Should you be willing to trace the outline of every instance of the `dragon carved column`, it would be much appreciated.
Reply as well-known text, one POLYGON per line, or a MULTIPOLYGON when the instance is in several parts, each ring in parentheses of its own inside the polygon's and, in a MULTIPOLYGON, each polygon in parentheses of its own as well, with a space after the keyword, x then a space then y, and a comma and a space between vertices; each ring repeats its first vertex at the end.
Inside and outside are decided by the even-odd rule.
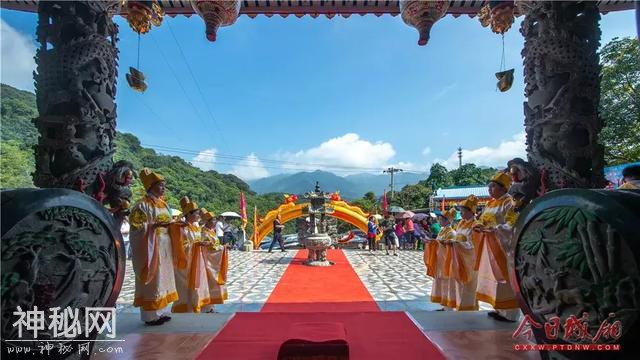
POLYGON ((585 188, 604 186, 603 168, 604 162, 603 151, 597 140, 602 124, 597 112, 599 101, 599 57, 597 53, 600 37, 599 21, 600 17, 596 2, 581 2, 519 1, 518 8, 525 16, 520 30, 526 41, 522 53, 524 61, 525 93, 527 100, 524 105, 528 160, 543 174, 542 185, 547 190, 570 187, 585 188))
POLYGON ((40 133, 36 153, 36 169, 33 183, 42 188, 67 188, 77 190, 93 197, 101 203, 108 203, 116 215, 125 214, 132 196, 129 186, 133 176, 133 166, 124 160, 114 165, 112 158, 115 151, 116 119, 116 108, 115 104, 118 50, 116 46, 118 29, 112 18, 120 9, 120 1, 39 1, 37 35, 40 46, 36 53, 37 70, 34 74, 39 115, 34 121, 40 133))

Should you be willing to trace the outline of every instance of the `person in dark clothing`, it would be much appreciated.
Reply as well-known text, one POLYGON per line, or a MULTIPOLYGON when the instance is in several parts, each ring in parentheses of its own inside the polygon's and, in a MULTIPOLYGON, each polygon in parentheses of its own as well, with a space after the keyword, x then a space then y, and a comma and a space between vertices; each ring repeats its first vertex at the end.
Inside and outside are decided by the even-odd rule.
POLYGON ((272 249, 276 241, 278 241, 280 246, 281 251, 284 252, 286 251, 284 247, 282 235, 282 231, 284 227, 284 226, 281 222, 281 216, 279 213, 273 223, 273 239, 270 245, 268 252, 272 252, 272 249))
POLYGON ((369 217, 368 226, 368 231, 367 235, 369 250, 369 252, 375 251, 375 245, 377 233, 377 228, 375 222, 375 218, 372 216, 369 217))

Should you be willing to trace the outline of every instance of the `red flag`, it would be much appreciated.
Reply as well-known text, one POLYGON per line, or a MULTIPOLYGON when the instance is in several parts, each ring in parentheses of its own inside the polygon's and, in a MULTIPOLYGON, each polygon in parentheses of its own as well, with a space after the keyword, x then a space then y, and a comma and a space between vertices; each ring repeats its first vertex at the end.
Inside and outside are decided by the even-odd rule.
POLYGON ((240 203, 240 208, 242 220, 242 224, 243 230, 246 226, 247 222, 246 208, 245 197, 243 192, 241 192, 240 203))
POLYGON ((441 210, 443 214, 445 211, 445 196, 443 195, 441 203, 441 210))
POLYGON ((383 208, 383 215, 386 219, 388 212, 388 204, 387 200, 386 189, 384 190, 382 206, 383 208))

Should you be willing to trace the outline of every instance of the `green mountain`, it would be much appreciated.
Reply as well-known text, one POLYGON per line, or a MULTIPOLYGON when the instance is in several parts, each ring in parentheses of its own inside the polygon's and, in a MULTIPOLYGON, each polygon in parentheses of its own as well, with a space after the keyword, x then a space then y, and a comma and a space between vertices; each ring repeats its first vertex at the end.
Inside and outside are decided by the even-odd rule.
MULTIPOLYGON (((260 214, 264 214, 282 202, 282 194, 273 194, 256 195, 245 182, 233 175, 221 174, 215 171, 203 171, 179 157, 159 154, 152 149, 142 147, 138 138, 131 134, 118 132, 116 138, 116 150, 114 161, 127 160, 133 163, 137 171, 145 167, 151 168, 163 175, 167 181, 167 201, 173 207, 179 209, 179 199, 185 195, 196 201, 198 205, 218 213, 229 211, 239 212, 239 201, 241 192, 245 193, 249 223, 248 233, 252 232, 251 225, 254 204, 258 209, 260 214)), ((38 134, 31 120, 37 116, 36 102, 34 93, 19 90, 2 83, 1 92, 1 105, 0 176, 0 188, 10 188, 33 187, 31 173, 35 170, 33 148, 37 141, 38 134)), ((133 185, 134 201, 144 195, 140 181, 136 180, 133 185)))

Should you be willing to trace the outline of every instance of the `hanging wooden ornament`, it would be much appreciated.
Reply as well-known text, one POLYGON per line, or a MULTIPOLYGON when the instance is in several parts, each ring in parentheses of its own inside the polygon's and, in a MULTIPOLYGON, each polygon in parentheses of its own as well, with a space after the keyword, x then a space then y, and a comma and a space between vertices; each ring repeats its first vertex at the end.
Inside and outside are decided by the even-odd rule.
POLYGON ((138 34, 138 53, 137 68, 129 67, 129 73, 126 74, 126 78, 129 86, 133 89, 139 92, 143 93, 147 90, 147 85, 145 81, 145 76, 143 72, 137 69, 140 67, 140 34, 138 34))
POLYGON ((127 1, 127 22, 132 29, 139 34, 145 34, 150 31, 152 26, 160 26, 165 14, 161 5, 156 1, 127 1))
POLYGON ((498 80, 497 87, 501 92, 505 92, 509 90, 513 84, 514 76, 514 69, 505 70, 505 51, 504 38, 504 34, 502 34, 502 53, 501 60, 500 71, 495 74, 495 75, 498 80))
POLYGON ((478 18, 482 26, 485 27, 489 26, 491 23, 491 10, 488 3, 481 8, 479 13, 478 14, 478 18))
POLYGON ((514 77, 514 69, 509 70, 497 72, 495 75, 498 80, 497 87, 501 92, 505 92, 509 90, 511 87, 513 83, 514 77))
POLYGON ((513 1, 489 1, 490 15, 490 22, 491 28, 493 32, 499 34, 503 34, 509 30, 514 22, 515 18, 514 11, 515 6, 513 1))

